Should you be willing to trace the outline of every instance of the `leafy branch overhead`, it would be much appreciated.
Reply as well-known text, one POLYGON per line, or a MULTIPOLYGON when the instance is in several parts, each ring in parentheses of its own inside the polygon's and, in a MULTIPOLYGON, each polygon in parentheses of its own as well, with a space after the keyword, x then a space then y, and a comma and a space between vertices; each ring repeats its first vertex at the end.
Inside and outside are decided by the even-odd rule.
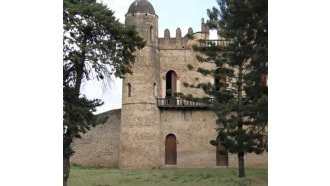
POLYGON ((136 30, 131 26, 126 26, 119 22, 113 15, 113 11, 109 10, 106 6, 100 3, 93 3, 92 1, 66 0, 64 1, 63 22, 63 57, 64 65, 68 67, 67 73, 73 75, 79 71, 83 80, 88 80, 92 78, 96 78, 100 80, 106 79, 110 79, 113 74, 118 77, 122 77, 126 73, 132 73, 130 69, 135 57, 133 54, 137 49, 141 49, 145 44, 142 38, 139 37, 136 30))
POLYGON ((96 125, 105 122, 107 118, 107 115, 96 116, 92 113, 104 103, 99 99, 90 100, 80 93, 82 82, 95 79, 103 82, 105 86, 111 81, 113 77, 122 77, 127 73, 132 73, 131 68, 135 59, 134 52, 145 47, 145 42, 138 34, 133 26, 126 26, 114 17, 114 13, 105 5, 94 0, 64 0, 63 3, 63 125, 67 125, 67 132, 63 135, 64 177, 64 184, 65 186, 69 173, 70 168, 69 158, 74 152, 71 146, 74 138, 79 138, 81 134, 86 132, 96 125))

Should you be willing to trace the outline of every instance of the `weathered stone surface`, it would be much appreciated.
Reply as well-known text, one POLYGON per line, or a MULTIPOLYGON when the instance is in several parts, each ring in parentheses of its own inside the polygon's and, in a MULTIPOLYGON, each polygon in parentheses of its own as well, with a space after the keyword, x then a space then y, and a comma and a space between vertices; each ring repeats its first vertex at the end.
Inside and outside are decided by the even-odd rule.
MULTIPOLYGON (((165 98, 166 92, 166 74, 170 71, 174 71, 177 76, 176 85, 176 91, 186 94, 191 94, 198 97, 206 96, 201 89, 188 88, 183 85, 184 83, 197 84, 203 82, 214 83, 212 78, 203 76, 195 71, 199 66, 208 69, 215 67, 210 63, 199 63, 196 58, 197 53, 192 50, 192 46, 198 44, 198 39, 209 39, 209 30, 203 19, 201 25, 201 32, 193 33, 195 40, 189 40, 181 34, 181 30, 178 28, 172 39, 168 30, 165 30, 165 38, 158 38, 158 16, 154 13, 144 13, 131 10, 126 15, 125 25, 135 25, 139 33, 147 42, 146 47, 136 53, 137 57, 133 67, 133 74, 125 76, 123 80, 122 99, 122 109, 110 111, 108 121, 103 125, 98 126, 84 135, 82 139, 75 140, 73 148, 76 152, 71 161, 76 164, 89 165, 116 166, 125 169, 135 169, 159 167, 166 167, 165 162, 165 141, 168 134, 174 135, 176 139, 177 163, 174 167, 211 167, 216 166, 216 147, 210 144, 210 140, 216 139, 216 115, 211 110, 160 110, 157 106, 157 98, 165 98), (189 70, 187 65, 192 65, 193 69, 189 70)), ((268 167, 268 153, 262 155, 246 154, 245 159, 245 167, 268 167)), ((228 167, 238 167, 237 155, 228 154, 228 167)), ((134 1, 133 3, 141 2, 148 4, 147 9, 151 10, 150 5, 144 1, 134 1)), ((188 29, 191 34, 192 29, 188 29)), ((139 5, 133 5, 142 8, 139 5)))
POLYGON ((116 109, 103 114, 109 114, 109 118, 106 123, 101 125, 97 125, 96 127, 89 131, 85 134, 83 134, 81 139, 75 139, 73 143, 73 149, 75 150, 75 154, 71 158, 71 162, 74 164, 86 165, 95 166, 118 166, 119 152, 119 139, 120 129, 121 109, 116 109))

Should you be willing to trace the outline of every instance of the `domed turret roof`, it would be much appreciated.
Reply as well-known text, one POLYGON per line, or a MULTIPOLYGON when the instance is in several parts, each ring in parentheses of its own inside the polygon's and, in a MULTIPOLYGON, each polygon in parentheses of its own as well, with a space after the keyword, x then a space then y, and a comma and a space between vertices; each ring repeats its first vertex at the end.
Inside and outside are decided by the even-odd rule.
POLYGON ((130 6, 128 10, 127 14, 132 13, 147 13, 154 14, 155 16, 155 11, 152 5, 146 0, 135 0, 130 6))

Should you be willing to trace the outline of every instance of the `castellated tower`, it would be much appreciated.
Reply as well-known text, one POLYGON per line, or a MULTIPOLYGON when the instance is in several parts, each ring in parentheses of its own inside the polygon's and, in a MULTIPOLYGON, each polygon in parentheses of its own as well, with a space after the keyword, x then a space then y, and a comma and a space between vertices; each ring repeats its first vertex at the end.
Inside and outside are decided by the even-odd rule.
MULTIPOLYGON (((201 63, 196 59, 197 52, 192 49, 194 45, 207 47, 210 42, 225 46, 226 42, 219 39, 211 40, 208 26, 202 18, 200 31, 194 32, 192 28, 187 29, 193 39, 183 36, 180 28, 177 28, 172 38, 169 29, 165 29, 163 38, 158 38, 158 18, 152 5, 146 0, 134 0, 130 6, 126 15, 125 25, 135 25, 140 36, 146 40, 146 46, 135 53, 136 59, 132 68, 133 74, 126 74, 123 80, 122 99, 122 109, 114 110, 104 113, 110 117, 104 125, 98 125, 94 129, 83 135, 82 139, 76 139, 73 147, 76 152, 71 161, 76 164, 93 166, 97 165, 104 166, 118 166, 123 169, 140 169, 158 167, 200 167, 237 166, 237 155, 228 153, 218 154, 219 150, 225 150, 222 145, 212 146, 209 141, 217 138, 216 123, 217 115, 211 110, 212 104, 212 98, 206 96, 203 90, 185 86, 185 82, 196 85, 203 82, 213 83, 217 80, 209 76, 205 76, 195 71, 200 67, 207 69, 215 69, 214 63, 201 63), (207 97, 208 101, 197 101, 180 97, 178 93, 189 94, 200 98, 207 97), (199 39, 207 40, 208 43, 200 43, 199 39)), ((267 154, 260 156, 249 154, 245 158, 245 167, 267 167, 267 154)))
POLYGON ((157 167, 159 164, 159 145, 160 141, 159 136, 160 128, 158 106, 157 108, 156 100, 159 84, 159 61, 158 38, 158 18, 152 5, 146 0, 135 0, 130 6, 125 18, 125 25, 135 25, 139 35, 146 40, 146 45, 142 50, 135 52, 136 58, 132 69, 133 75, 126 75, 123 80, 122 99, 122 104, 120 136, 119 168, 146 168, 157 167))

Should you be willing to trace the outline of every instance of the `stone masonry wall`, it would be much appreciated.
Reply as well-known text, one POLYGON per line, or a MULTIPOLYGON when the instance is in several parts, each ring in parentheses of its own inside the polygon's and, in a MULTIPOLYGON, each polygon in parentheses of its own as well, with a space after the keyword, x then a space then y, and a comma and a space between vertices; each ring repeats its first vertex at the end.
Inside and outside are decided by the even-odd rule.
POLYGON ((165 97, 166 73, 171 70, 175 71, 177 75, 177 91, 186 94, 191 94, 194 96, 201 97, 205 96, 205 95, 202 89, 200 89, 185 87, 184 82, 197 85, 199 83, 203 83, 208 82, 213 83, 212 77, 207 77, 202 75, 196 71, 198 67, 202 67, 207 69, 211 68, 214 64, 204 63, 202 64, 197 61, 195 51, 183 49, 179 50, 175 50, 167 49, 165 50, 160 50, 160 63, 161 67, 160 71, 161 87, 162 87, 161 92, 161 97, 165 97), (190 70, 188 69, 187 65, 192 65, 194 69, 190 70))
MULTIPOLYGON (((268 153, 266 152, 262 153, 264 154, 257 155, 253 153, 249 153, 244 156, 244 166, 250 168, 267 168, 268 166, 268 153)), ((237 154, 230 154, 229 152, 228 157, 229 163, 229 167, 238 167, 238 159, 237 154)))
MULTIPOLYGON (((168 134, 175 134, 177 141, 177 165, 174 167, 215 167, 216 162, 215 147, 210 145, 209 141, 214 138, 217 134, 215 130, 215 114, 209 111, 196 111, 165 110, 160 112, 160 132, 159 137, 153 137, 148 134, 148 127, 134 127, 134 129, 127 125, 126 130, 134 130, 137 135, 145 140, 150 137, 155 139, 151 140, 151 144, 155 140, 159 146, 159 150, 152 148, 145 144, 134 143, 136 147, 129 150, 132 154, 139 153, 151 153, 155 157, 151 161, 154 167, 165 167, 165 139, 168 134)), ((121 109, 108 111, 109 117, 105 124, 97 126, 82 136, 82 139, 74 139, 73 148, 76 152, 71 159, 71 163, 80 165, 95 166, 119 166, 119 142, 121 109)), ((262 167, 267 168, 268 164, 268 153, 264 153, 260 155, 250 154, 245 155, 245 167, 262 167)), ((237 154, 229 154, 229 167, 238 167, 238 163, 237 154)), ((133 161, 135 165, 139 160, 139 158, 135 159, 129 159, 125 161, 129 164, 133 161)), ((154 123, 149 122, 149 125, 158 125, 154 123)), ((127 143, 131 143, 133 140, 127 140, 127 143)))
POLYGON ((122 115, 121 127, 120 148, 120 152, 119 167, 123 169, 132 169, 153 168, 158 166, 159 152, 158 143, 159 145, 159 115, 158 110, 156 105, 150 104, 125 104, 122 109, 125 110, 125 115, 122 115))
POLYGON ((71 163, 80 165, 97 166, 118 166, 119 152, 119 139, 120 129, 121 109, 113 110, 103 114, 108 114, 109 118, 105 124, 98 125, 94 128, 93 128, 85 134, 83 134, 81 139, 75 139, 73 143, 73 149, 75 150, 75 154, 71 158, 71 163))
MULTIPOLYGON (((215 129, 217 127, 216 122, 216 115, 212 111, 202 110, 192 110, 188 111, 172 110, 160 111, 161 131, 160 157, 160 167, 165 167, 165 139, 168 134, 174 134, 177 141, 177 165, 174 167, 216 167, 216 147, 210 144, 210 140, 216 139, 217 133, 215 129)), ((257 155, 253 153, 249 153, 244 156, 245 162, 245 167, 260 167, 267 168, 268 164, 268 154, 266 152, 260 155, 257 155)), ((237 154, 232 154, 228 153, 228 167, 238 167, 238 163, 237 154)))
POLYGON ((216 165, 216 148, 210 144, 210 140, 215 139, 217 135, 215 128, 216 128, 215 121, 215 115, 213 112, 200 110, 189 111, 171 110, 160 111, 161 129, 161 140, 160 149, 161 165, 164 166, 165 164, 165 139, 168 134, 174 134, 176 138, 177 142, 177 167, 211 167, 216 165))

